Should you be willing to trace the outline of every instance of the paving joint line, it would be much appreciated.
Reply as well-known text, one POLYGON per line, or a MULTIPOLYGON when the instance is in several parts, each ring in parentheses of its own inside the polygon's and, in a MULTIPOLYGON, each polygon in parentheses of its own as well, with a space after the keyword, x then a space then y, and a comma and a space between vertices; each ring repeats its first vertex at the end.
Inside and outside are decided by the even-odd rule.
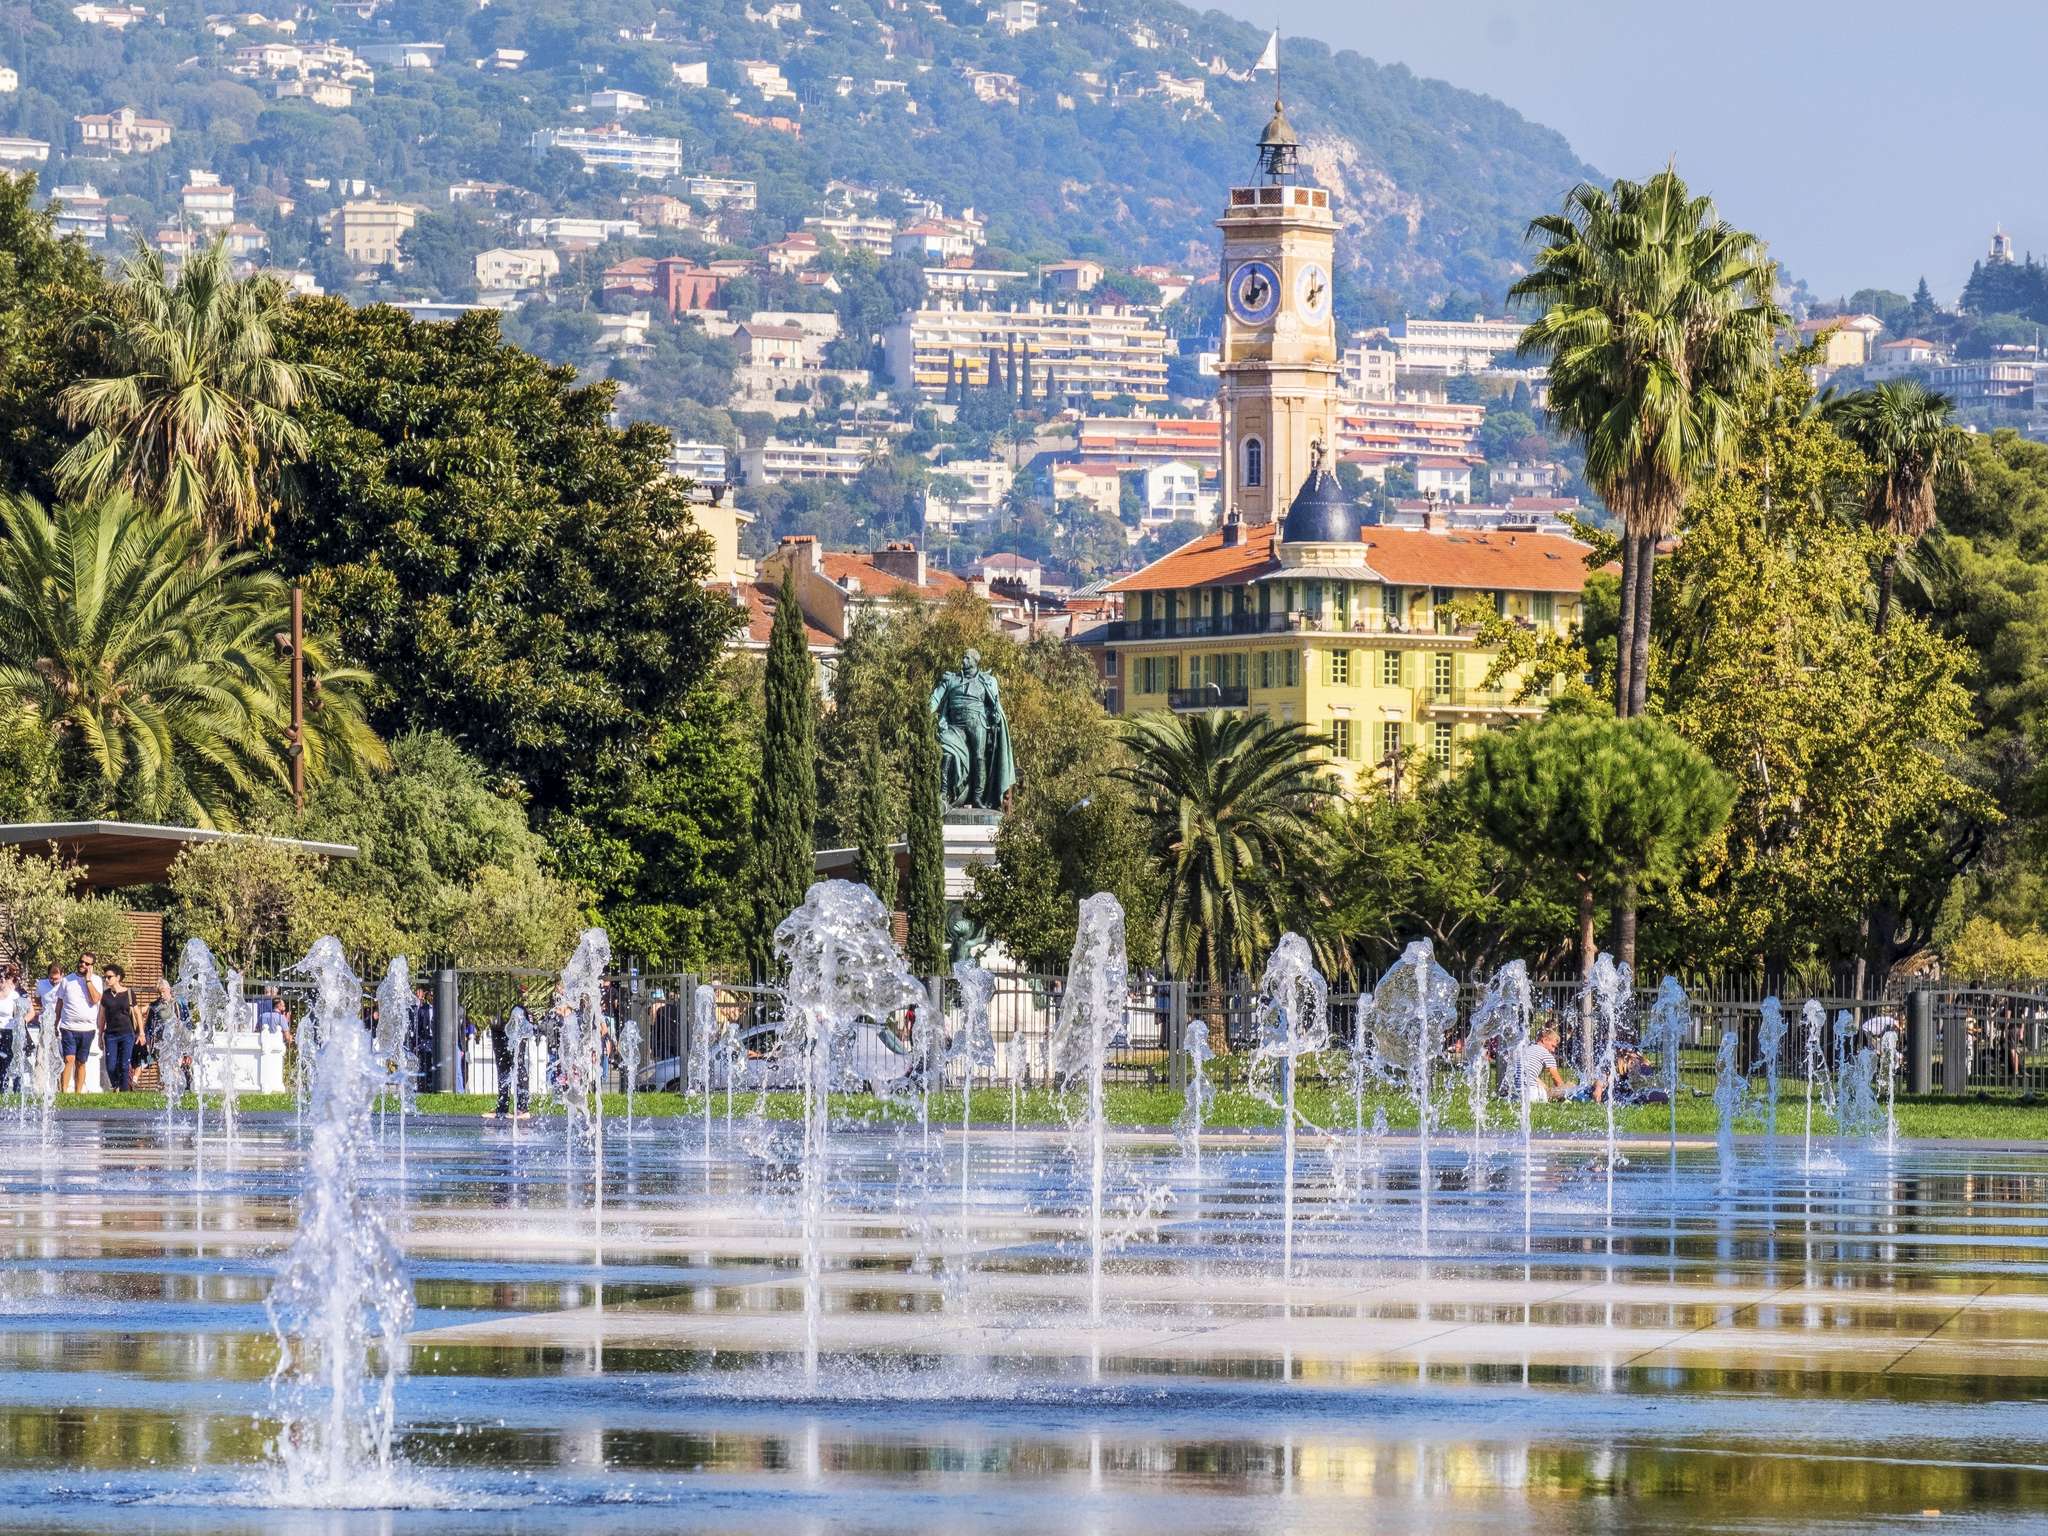
POLYGON ((1982 1289, 1960 1304, 1929 1332, 1902 1351, 1877 1374, 1881 1377, 1888 1376, 1911 1354, 1941 1333, 1975 1304, 1996 1289, 2002 1283, 2000 1279, 1993 1279, 1982 1289))

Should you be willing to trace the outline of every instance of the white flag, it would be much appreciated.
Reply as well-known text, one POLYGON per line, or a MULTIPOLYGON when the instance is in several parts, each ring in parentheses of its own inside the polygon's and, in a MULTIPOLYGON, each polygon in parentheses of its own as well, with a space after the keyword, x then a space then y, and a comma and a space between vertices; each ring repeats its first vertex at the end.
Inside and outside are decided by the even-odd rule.
POLYGON ((1264 71, 1278 72, 1278 56, 1279 34, 1277 28, 1271 35, 1262 53, 1253 67, 1253 74, 1264 71))

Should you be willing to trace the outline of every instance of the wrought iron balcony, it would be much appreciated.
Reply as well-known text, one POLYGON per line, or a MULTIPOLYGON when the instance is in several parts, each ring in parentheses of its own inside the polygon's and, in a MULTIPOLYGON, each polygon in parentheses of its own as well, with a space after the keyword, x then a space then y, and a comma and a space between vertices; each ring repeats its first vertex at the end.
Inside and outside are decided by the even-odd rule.
POLYGON ((1244 684, 1226 684, 1211 683, 1192 687, 1168 689, 1168 708, 1175 712, 1196 712, 1214 709, 1243 708, 1248 704, 1248 686, 1244 684))

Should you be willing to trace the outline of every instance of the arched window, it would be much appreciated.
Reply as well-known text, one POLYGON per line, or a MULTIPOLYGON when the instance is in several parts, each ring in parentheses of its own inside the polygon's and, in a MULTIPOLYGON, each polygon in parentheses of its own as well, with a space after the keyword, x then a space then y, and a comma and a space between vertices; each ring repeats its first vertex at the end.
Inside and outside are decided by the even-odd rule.
POLYGON ((1258 437, 1250 437, 1244 440, 1242 451, 1243 483, 1246 487, 1258 487, 1263 485, 1263 444, 1258 437))

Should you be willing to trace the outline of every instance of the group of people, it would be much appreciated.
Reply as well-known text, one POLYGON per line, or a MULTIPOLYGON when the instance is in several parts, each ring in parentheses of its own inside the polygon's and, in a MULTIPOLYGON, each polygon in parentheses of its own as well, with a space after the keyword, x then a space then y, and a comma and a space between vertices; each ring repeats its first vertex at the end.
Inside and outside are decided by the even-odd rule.
POLYGON ((1611 1094, 1617 1104, 1664 1103, 1670 1101, 1656 1074, 1640 1050, 1630 1044, 1616 1047, 1611 1065, 1603 1061, 1576 1082, 1568 1081, 1559 1065, 1561 1032, 1554 1018, 1545 1018, 1507 1065, 1502 1078, 1502 1091, 1512 1098, 1518 1096, 1530 1102, 1606 1102, 1611 1094))
POLYGON ((117 1092, 133 1091, 136 1069, 148 1060, 153 1041, 164 1039, 179 1008, 169 980, 159 981, 152 996, 143 1001, 129 984, 124 966, 110 961, 102 970, 89 950, 68 971, 60 961, 51 961, 46 976, 29 987, 18 964, 0 966, 0 1084, 16 1088, 27 1070, 27 1046, 47 1031, 57 1054, 59 1093, 87 1092, 87 1070, 95 1054, 100 1057, 106 1089, 117 1092))
MULTIPOLYGON (((499 1120, 527 1118, 536 1076, 558 1086, 564 1069, 558 1052, 564 1024, 572 1010, 557 989, 549 1006, 537 1013, 531 1006, 534 988, 522 985, 512 1006, 490 1026, 497 1082, 497 1106, 483 1118, 499 1120), (529 1051, 517 1049, 520 1041, 532 1041, 544 1065, 536 1068, 529 1051)), ((621 1060, 615 1023, 622 1005, 615 984, 606 983, 597 1020, 601 1069, 606 1076, 621 1060)))

